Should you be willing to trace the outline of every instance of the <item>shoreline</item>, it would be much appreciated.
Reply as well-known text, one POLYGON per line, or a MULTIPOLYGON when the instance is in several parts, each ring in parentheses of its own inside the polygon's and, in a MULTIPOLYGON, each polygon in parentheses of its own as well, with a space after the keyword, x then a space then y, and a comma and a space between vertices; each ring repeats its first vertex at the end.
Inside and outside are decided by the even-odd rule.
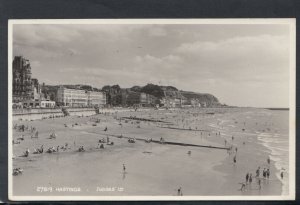
MULTIPOLYGON (((261 150, 265 150, 261 153, 263 153, 264 159, 260 158, 263 156, 256 154, 260 152, 254 152, 254 146, 250 151, 242 149, 238 149, 244 152, 248 155, 257 155, 256 162, 256 166, 264 167, 268 168, 269 167, 271 171, 273 176, 270 180, 272 184, 272 189, 271 187, 267 187, 268 190, 264 192, 275 192, 279 193, 284 196, 289 194, 288 191, 288 183, 289 181, 288 176, 285 176, 283 181, 280 176, 281 169, 278 163, 280 163, 279 158, 276 158, 277 152, 274 157, 274 150, 278 149, 278 147, 270 147, 265 141, 273 143, 275 139, 271 138, 266 139, 265 137, 260 137, 260 134, 266 135, 271 134, 269 135, 273 137, 277 135, 277 130, 276 134, 272 133, 257 132, 253 133, 238 133, 240 132, 234 133, 242 136, 242 137, 238 138, 238 137, 234 138, 240 140, 237 144, 241 145, 245 140, 246 139, 241 139, 247 137, 246 142, 246 146, 248 145, 247 138, 250 144, 256 143, 256 147, 261 147, 261 150), (268 156, 271 160, 269 165, 265 162, 268 156), (274 187, 279 187, 275 189, 274 187), (275 191, 276 189, 279 191, 275 191)), ((214 167, 217 170, 227 170, 223 167, 225 167, 232 161, 232 157, 228 156, 222 163, 222 165, 214 167)), ((249 169, 244 171, 244 175, 239 175, 240 182, 245 181, 245 176, 249 169)), ((228 175, 227 177, 230 182, 234 179, 231 172, 227 171, 228 175)), ((251 165, 253 169, 249 171, 254 174, 255 169, 255 165, 251 165)), ((284 138, 283 136, 278 134, 278 139, 284 138)), ((253 163, 249 158, 247 163, 253 163)), ((235 125, 229 126, 232 128, 236 127, 235 125)), ((267 182, 265 186, 271 186, 267 182)), ((218 128, 218 126, 214 126, 214 128, 218 128)), ((229 137, 226 133, 225 136, 229 137)), ((247 190, 247 184, 246 187, 247 190)))
POLYGON ((266 142, 262 139, 259 139, 260 143, 267 149, 269 150, 269 156, 271 160, 272 163, 273 161, 273 168, 274 166, 277 171, 276 174, 276 176, 280 182, 281 182, 282 186, 281 194, 283 195, 287 195, 289 194, 288 185, 288 180, 289 176, 284 176, 285 180, 281 178, 280 174, 282 170, 282 164, 280 164, 280 160, 275 156, 273 155, 274 149, 271 148, 273 147, 268 146, 266 142))

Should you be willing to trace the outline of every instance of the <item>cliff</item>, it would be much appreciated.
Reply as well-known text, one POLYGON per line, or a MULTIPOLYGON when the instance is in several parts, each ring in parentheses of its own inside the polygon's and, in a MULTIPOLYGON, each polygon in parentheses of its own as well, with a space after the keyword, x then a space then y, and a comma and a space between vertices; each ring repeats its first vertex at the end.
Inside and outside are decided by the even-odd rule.
MULTIPOLYGON (((147 85, 143 87, 139 87, 138 91, 143 92, 152 95, 158 98, 159 99, 161 99, 165 97, 171 98, 175 98, 186 99, 187 101, 196 100, 202 103, 204 103, 208 106, 217 106, 221 105, 218 99, 214 95, 206 93, 197 93, 195 92, 178 90, 176 87, 170 86, 160 86, 152 84, 147 84, 147 85)), ((132 87, 136 90, 137 86, 132 87)))
POLYGON ((188 99, 197 99, 201 102, 205 102, 208 106, 215 105, 220 105, 220 102, 219 101, 214 95, 205 93, 198 93, 186 91, 180 91, 181 95, 182 95, 188 99))

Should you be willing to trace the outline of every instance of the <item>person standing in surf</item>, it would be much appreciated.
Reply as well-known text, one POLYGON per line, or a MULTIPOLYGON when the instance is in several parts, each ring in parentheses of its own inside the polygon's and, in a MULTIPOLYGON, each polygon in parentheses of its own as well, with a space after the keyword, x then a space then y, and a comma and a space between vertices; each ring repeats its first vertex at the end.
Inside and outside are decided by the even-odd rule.
POLYGON ((250 174, 249 179, 249 184, 253 183, 252 182, 252 174, 250 174))
POLYGON ((256 177, 259 177, 260 175, 260 167, 258 167, 258 169, 256 171, 256 177))

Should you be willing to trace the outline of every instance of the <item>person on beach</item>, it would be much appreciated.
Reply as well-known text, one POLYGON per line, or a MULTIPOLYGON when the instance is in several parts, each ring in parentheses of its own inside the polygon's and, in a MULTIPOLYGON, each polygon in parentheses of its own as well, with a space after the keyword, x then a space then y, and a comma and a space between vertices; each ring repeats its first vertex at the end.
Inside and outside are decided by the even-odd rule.
POLYGON ((236 154, 233 159, 234 165, 236 162, 236 154))
POLYGON ((260 175, 260 167, 258 167, 258 169, 256 171, 256 177, 259 177, 260 175))
POLYGON ((24 135, 21 135, 22 136, 16 139, 18 140, 24 140, 24 135))
POLYGON ((284 176, 283 172, 282 170, 280 174, 282 181, 284 176))
POLYGON ((249 182, 251 185, 252 181, 252 174, 250 174, 249 178, 249 182))
POLYGON ((259 190, 261 190, 261 179, 258 179, 258 182, 259 190))
POLYGON ((38 148, 38 152, 40 153, 43 153, 43 146, 42 144, 39 150, 38 148))
POLYGON ((242 185, 240 189, 240 191, 245 191, 245 187, 246 187, 245 183, 241 183, 242 185))
POLYGON ((267 168, 266 175, 269 180, 270 173, 270 170, 268 169, 267 168))
POLYGON ((38 154, 38 152, 39 154, 38 149, 34 149, 33 154, 38 154))
POLYGON ((84 152, 85 151, 83 147, 84 146, 80 146, 78 150, 80 152, 84 152))
POLYGON ((125 164, 123 164, 123 172, 127 171, 126 170, 125 164))
POLYGON ((183 195, 182 192, 182 188, 180 186, 178 190, 177 189, 177 194, 178 196, 182 196, 183 195))
POLYGON ((28 157, 30 152, 30 151, 27 147, 26 151, 25 151, 23 156, 26 157, 28 157))
POLYGON ((263 178, 266 178, 266 171, 264 167, 263 174, 263 178))
POLYGON ((246 176, 246 185, 248 183, 249 177, 249 173, 247 173, 246 176))
POLYGON ((232 142, 234 140, 234 136, 232 136, 232 142))

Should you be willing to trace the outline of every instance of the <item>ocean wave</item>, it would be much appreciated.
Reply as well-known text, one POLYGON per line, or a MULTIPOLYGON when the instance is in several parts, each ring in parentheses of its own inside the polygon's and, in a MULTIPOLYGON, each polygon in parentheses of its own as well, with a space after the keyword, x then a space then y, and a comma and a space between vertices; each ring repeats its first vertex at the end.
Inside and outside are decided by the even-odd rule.
POLYGON ((289 157, 288 142, 289 144, 287 135, 283 135, 270 133, 258 133, 258 137, 257 138, 261 143, 264 146, 269 150, 269 155, 271 160, 274 161, 275 167, 277 170, 276 175, 278 179, 282 182, 282 195, 287 195, 288 193, 288 177, 284 177, 283 181, 280 176, 280 174, 282 170, 282 168, 286 169, 287 174, 288 173, 289 157))

